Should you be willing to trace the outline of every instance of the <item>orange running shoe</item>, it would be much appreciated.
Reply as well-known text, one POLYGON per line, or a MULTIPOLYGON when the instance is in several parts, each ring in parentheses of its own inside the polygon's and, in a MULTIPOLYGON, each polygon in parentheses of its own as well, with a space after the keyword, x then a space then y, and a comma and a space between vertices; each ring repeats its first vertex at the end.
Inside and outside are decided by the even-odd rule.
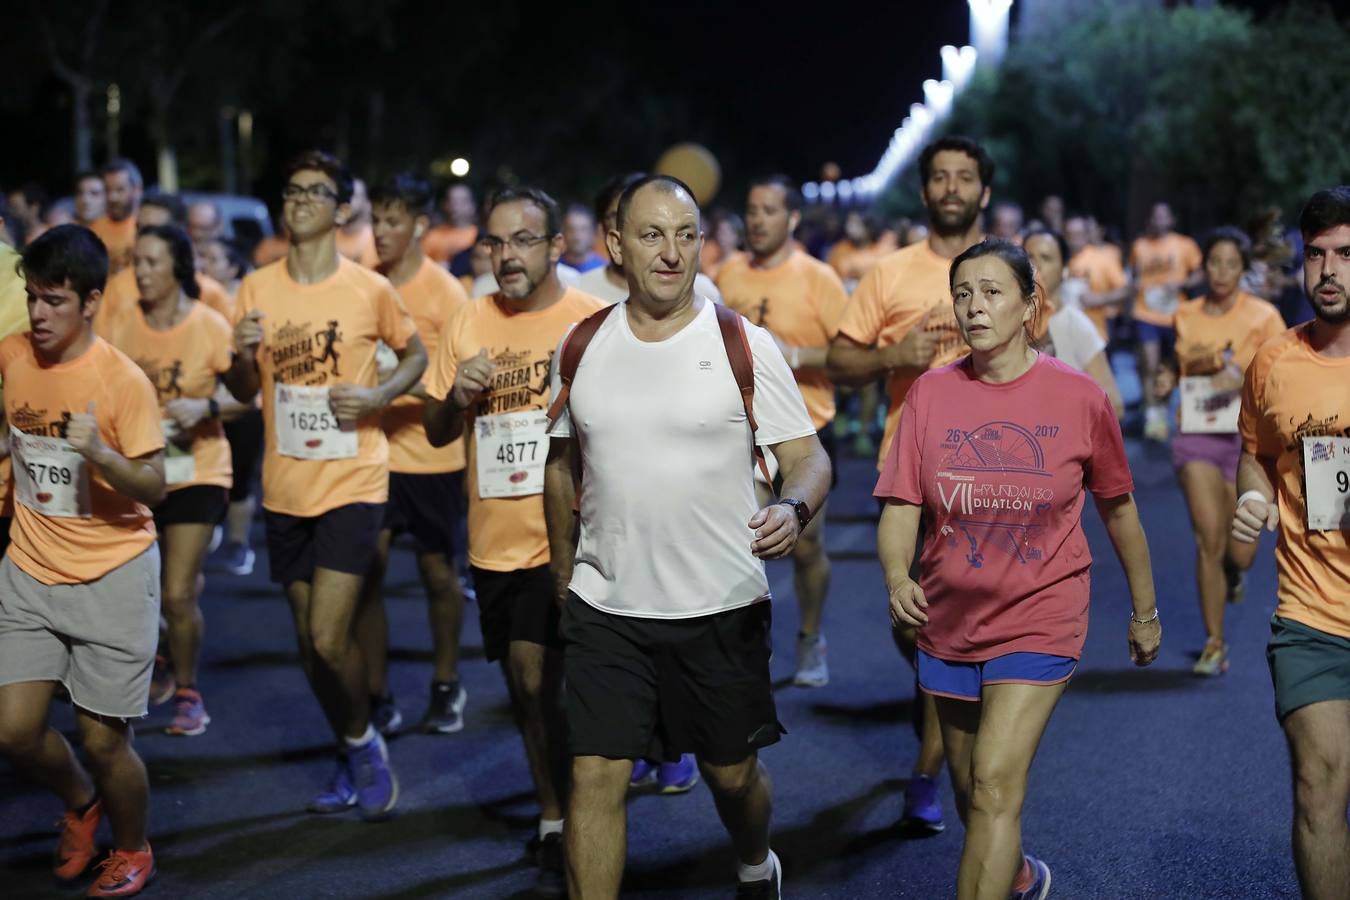
POLYGON ((83 815, 73 811, 67 811, 60 820, 61 833, 55 854, 54 873, 57 878, 64 881, 76 879, 84 873, 97 853, 95 835, 102 816, 101 802, 96 799, 83 815))
POLYGON ((98 876, 87 892, 87 897, 123 897, 135 895, 145 888, 156 873, 152 849, 147 841, 143 851, 114 850, 97 866, 98 876))

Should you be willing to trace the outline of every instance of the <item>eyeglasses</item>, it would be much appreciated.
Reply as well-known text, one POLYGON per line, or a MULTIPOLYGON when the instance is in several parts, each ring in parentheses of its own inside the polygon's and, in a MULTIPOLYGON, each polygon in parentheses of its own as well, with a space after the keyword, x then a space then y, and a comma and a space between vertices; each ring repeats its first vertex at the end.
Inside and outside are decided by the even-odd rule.
POLYGON ((306 186, 292 183, 286 185, 282 192, 283 201, 294 201, 307 200, 318 203, 327 200, 337 200, 337 192, 322 183, 314 183, 306 186))
POLYGON ((493 254, 500 253, 505 245, 509 244, 516 252, 523 253, 543 242, 551 240, 551 236, 533 234, 526 232, 518 232, 504 240, 495 236, 487 235, 479 238, 479 244, 485 247, 493 254))

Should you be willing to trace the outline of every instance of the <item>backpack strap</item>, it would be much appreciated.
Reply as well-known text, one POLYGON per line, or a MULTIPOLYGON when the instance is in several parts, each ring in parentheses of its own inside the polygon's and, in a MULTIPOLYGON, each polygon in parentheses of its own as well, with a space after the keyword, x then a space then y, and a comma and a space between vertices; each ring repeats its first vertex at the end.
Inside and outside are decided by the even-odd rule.
POLYGON ((559 364, 560 390, 547 411, 549 423, 545 432, 550 432, 567 404, 570 393, 570 389, 583 355, 589 344, 610 313, 616 308, 617 304, 612 304, 593 313, 577 323, 563 343, 559 364))
POLYGON ((752 449, 755 461, 768 484, 773 485, 763 450, 753 439, 758 427, 753 411, 754 381, 754 360, 744 325, 744 318, 736 311, 722 304, 714 304, 715 313, 730 366, 743 402, 748 424, 752 433, 752 449))

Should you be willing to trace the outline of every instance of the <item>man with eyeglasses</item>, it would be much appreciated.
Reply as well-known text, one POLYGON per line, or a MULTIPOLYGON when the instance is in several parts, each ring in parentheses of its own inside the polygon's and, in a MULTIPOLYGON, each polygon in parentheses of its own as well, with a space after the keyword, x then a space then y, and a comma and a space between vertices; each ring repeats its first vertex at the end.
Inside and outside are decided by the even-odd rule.
POLYGON ((368 819, 386 816, 397 803, 398 789, 383 739, 372 726, 364 659, 353 635, 353 621, 364 578, 371 565, 387 499, 390 456, 379 413, 418 382, 427 360, 414 323, 395 289, 385 277, 338 255, 335 232, 349 214, 354 179, 335 157, 310 150, 289 165, 282 213, 291 239, 286 257, 245 277, 238 296, 240 318, 234 332, 236 355, 225 384, 240 402, 250 402, 261 390, 264 422, 263 502, 272 579, 283 586, 295 618, 302 665, 338 743, 337 768, 330 784, 308 806, 313 812, 339 812, 357 804, 368 819), (380 340, 393 349, 399 361, 391 376, 379 383, 375 351, 380 340))
POLYGON ((605 305, 600 300, 562 285, 555 269, 564 248, 559 205, 536 188, 505 190, 489 199, 483 243, 488 246, 499 291, 461 306, 447 323, 425 379, 427 400, 424 422, 431 445, 440 447, 465 434, 467 455, 469 559, 478 600, 485 655, 489 661, 500 660, 526 750, 540 808, 539 836, 531 842, 539 869, 539 888, 557 894, 564 889, 562 862, 563 793, 568 765, 565 726, 560 702, 561 646, 542 495, 544 467, 550 441, 545 432, 549 399, 549 369, 554 350, 571 325, 605 305))

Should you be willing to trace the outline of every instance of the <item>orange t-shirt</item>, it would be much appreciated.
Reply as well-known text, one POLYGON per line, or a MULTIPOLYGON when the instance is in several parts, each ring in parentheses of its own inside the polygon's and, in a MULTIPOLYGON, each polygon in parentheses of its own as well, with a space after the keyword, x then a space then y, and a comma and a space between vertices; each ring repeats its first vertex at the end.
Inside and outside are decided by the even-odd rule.
POLYGON ((1239 425, 1245 450, 1261 461, 1275 489, 1280 517, 1276 553, 1278 580, 1276 615, 1343 638, 1350 638, 1350 541, 1346 530, 1308 530, 1302 440, 1310 437, 1350 435, 1350 358, 1333 358, 1316 353, 1309 341, 1310 324, 1305 322, 1262 344, 1246 372, 1239 425))
MULTIPOLYGON (((883 348, 900 343, 914 327, 924 322, 925 330, 938 333, 937 349, 928 367, 937 368, 965 356, 969 351, 958 329, 952 302, 949 279, 950 261, 934 252, 926 240, 900 249, 884 258, 868 272, 860 282, 839 323, 838 333, 864 346, 883 348)), ((916 377, 896 371, 888 377, 889 407, 877 462, 880 470, 896 430, 906 394, 916 377)))
MULTIPOLYGON (((1146 301, 1150 290, 1169 283, 1180 283, 1201 267, 1203 260, 1201 251, 1195 241, 1186 236, 1173 232, 1159 238, 1139 237, 1132 246, 1128 263, 1135 272, 1138 289, 1132 315, 1138 320, 1164 327, 1172 327, 1173 313, 1157 310, 1146 301)), ((1158 302, 1171 302, 1173 298, 1161 295, 1158 302)), ((1185 298, 1179 291, 1176 300, 1185 298)))
POLYGON ((374 242, 372 225, 367 222, 360 227, 356 232, 348 232, 342 229, 338 229, 335 236, 338 252, 349 259, 369 268, 374 268, 380 263, 374 242))
MULTIPOLYGON (((1119 249, 1112 245, 1087 244, 1069 260, 1068 271, 1070 276, 1086 280, 1090 293, 1100 294, 1119 290, 1128 284, 1119 249)), ((1095 325, 1103 338, 1107 337, 1107 322, 1120 313, 1120 304, 1084 306, 1083 311, 1095 325)))
POLYGON ((442 224, 431 227, 422 237, 422 251, 434 261, 443 265, 449 262, 452 258, 473 245, 478 238, 478 229, 476 225, 456 226, 442 224))
MULTIPOLYGON (((461 471, 465 466, 464 442, 462 437, 441 448, 430 446, 423 424, 424 401, 406 394, 396 399, 383 413, 382 422, 390 447, 390 471, 399 473, 430 474, 461 471)), ((415 276, 396 287, 416 325, 429 359, 434 358, 442 330, 455 311, 470 300, 459 282, 446 269, 425 257, 415 276)))
POLYGON ((253 263, 256 268, 260 268, 287 256, 290 244, 288 238, 284 235, 272 235, 262 239, 255 247, 253 253, 253 263))
MULTIPOLYGON (((163 410, 168 401, 179 398, 207 399, 214 396, 220 376, 230 368, 233 352, 233 329, 218 312, 199 304, 193 304, 187 316, 173 327, 162 331, 151 328, 146 322, 141 306, 137 304, 111 322, 107 340, 138 364, 156 390, 163 420, 170 418, 163 410)), ((168 486, 170 491, 196 485, 210 485, 228 488, 232 485, 231 453, 220 418, 205 418, 194 427, 191 434, 191 449, 194 473, 192 479, 168 486)))
POLYGON ((263 466, 263 506, 270 511, 301 517, 315 517, 348 503, 386 503, 388 486, 388 445, 377 415, 359 422, 357 456, 349 458, 316 460, 284 456, 278 451, 274 409, 276 385, 332 386, 343 383, 374 388, 378 383, 376 353, 379 340, 397 351, 404 349, 417 330, 396 290, 382 275, 339 256, 337 272, 320 283, 302 285, 290 277, 284 260, 250 273, 241 284, 237 305, 241 317, 255 310, 262 311, 263 340, 257 352, 265 430, 263 466))
POLYGON ((485 392, 476 408, 466 410, 469 563, 490 571, 515 571, 548 564, 549 554, 542 494, 497 498, 480 498, 475 455, 474 416, 547 409, 550 403, 550 365, 556 347, 571 325, 608 304, 569 287, 558 301, 542 311, 516 313, 497 295, 489 295, 463 304, 447 323, 425 379, 427 393, 441 402, 452 390, 459 362, 476 356, 484 347, 496 366, 492 388, 485 392))
MULTIPOLYGON (((127 311, 138 306, 140 297, 133 267, 127 267, 109 278, 94 319, 94 330, 101 336, 107 338, 113 321, 127 311)), ((234 322, 236 317, 235 302, 223 285, 208 275, 198 272, 196 276, 200 290, 199 301, 219 314, 228 322, 234 322)))
MULTIPOLYGON (((38 361, 26 332, 0 340, 0 375, 4 383, 5 414, 9 426, 24 434, 63 437, 70 414, 84 412, 93 401, 102 442, 131 460, 164 449, 159 408, 154 389, 137 365, 110 344, 97 336, 87 350, 73 361, 51 366, 38 361)), ((155 541, 156 533, 150 510, 144 505, 113 490, 97 467, 90 464, 90 516, 86 518, 47 516, 15 500, 9 555, 22 571, 44 584, 75 584, 93 582, 139 555, 155 541)))
POLYGON ((109 274, 112 275, 132 265, 137 229, 137 224, 135 214, 118 221, 114 221, 105 215, 91 223, 89 227, 105 245, 109 259, 109 274))
POLYGON ((1218 372, 1231 361, 1244 371, 1265 341, 1285 331, 1286 327, 1278 310, 1269 302, 1241 291, 1233 306, 1221 315, 1210 315, 1204 309, 1204 298, 1189 300, 1179 305, 1175 317, 1176 340, 1175 347, 1180 375, 1210 375, 1218 372))
MULTIPOLYGON (((718 274, 717 285, 725 304, 771 332, 786 344, 801 347, 825 347, 835 337, 848 297, 840 278, 832 268, 799 251, 794 251, 782 264, 768 270, 752 267, 747 257, 739 254, 729 257, 718 274)), ((813 423, 818 430, 826 426, 835 416, 834 387, 822 369, 806 369, 793 373, 813 423)))

